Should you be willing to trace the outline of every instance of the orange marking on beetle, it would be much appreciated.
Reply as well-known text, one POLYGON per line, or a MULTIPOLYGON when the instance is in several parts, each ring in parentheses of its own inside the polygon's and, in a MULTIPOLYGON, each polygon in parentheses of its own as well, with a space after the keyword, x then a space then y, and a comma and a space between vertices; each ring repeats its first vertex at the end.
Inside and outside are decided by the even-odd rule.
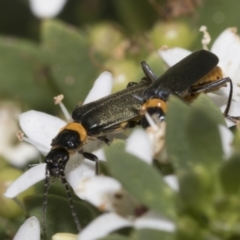
POLYGON ((213 69, 207 74, 201 78, 194 84, 192 85, 195 86, 203 84, 210 82, 214 82, 215 81, 223 78, 223 76, 222 69, 218 66, 217 66, 213 69))
POLYGON ((146 112, 148 108, 153 108, 157 107, 162 109, 165 114, 167 110, 167 103, 164 101, 160 99, 151 99, 149 100, 145 103, 142 106, 142 107, 140 111, 141 116, 142 115, 146 112))
POLYGON ((80 124, 75 122, 70 122, 72 123, 69 123, 64 127, 60 130, 60 132, 66 129, 69 130, 77 131, 80 137, 80 140, 83 142, 85 142, 87 137, 87 132, 84 127, 80 124))

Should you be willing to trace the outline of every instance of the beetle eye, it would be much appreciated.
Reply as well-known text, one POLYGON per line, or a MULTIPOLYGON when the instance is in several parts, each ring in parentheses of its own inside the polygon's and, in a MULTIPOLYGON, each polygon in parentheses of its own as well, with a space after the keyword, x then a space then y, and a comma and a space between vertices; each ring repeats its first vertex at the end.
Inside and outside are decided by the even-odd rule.
POLYGON ((60 146, 69 149, 74 149, 78 148, 81 143, 80 136, 78 132, 73 130, 65 129, 64 128, 52 141, 52 146, 60 146))

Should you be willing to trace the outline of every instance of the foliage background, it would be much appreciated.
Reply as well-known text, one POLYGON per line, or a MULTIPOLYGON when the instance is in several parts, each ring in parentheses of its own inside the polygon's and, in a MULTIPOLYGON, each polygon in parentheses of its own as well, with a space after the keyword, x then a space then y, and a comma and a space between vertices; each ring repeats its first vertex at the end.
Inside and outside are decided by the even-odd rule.
MULTIPOLYGON (((65 7, 55 20, 40 20, 33 16, 29 8, 28 1, 23 0, 13 1, 2 0, 0 4, 1 17, 0 26, 1 37, 0 42, 0 50, 1 56, 0 63, 0 94, 1 98, 15 99, 27 108, 32 108, 49 112, 56 111, 51 97, 64 92, 67 106, 72 110, 77 102, 83 100, 95 79, 102 70, 111 70, 116 77, 122 72, 128 77, 120 83, 116 80, 116 89, 123 88, 128 81, 138 81, 141 76, 140 61, 148 59, 156 72, 161 73, 165 68, 159 63, 154 64, 153 53, 164 44, 170 46, 183 46, 189 49, 194 50, 201 48, 200 40, 202 36, 198 31, 201 25, 206 25, 214 40, 226 27, 239 26, 237 5, 239 4, 237 0, 186 1, 168 1, 173 2, 172 12, 176 12, 177 17, 172 16, 170 11, 166 14, 159 15, 156 9, 146 0, 119 1, 115 0, 97 1, 85 0, 80 1, 74 0, 68 1, 65 7), (184 9, 189 5, 189 12, 186 16, 177 2, 181 3, 184 9), (95 49, 92 58, 96 58, 97 63, 89 58, 90 50, 95 49), (173 39, 166 34, 173 28, 175 32, 173 39), (116 48, 124 53, 112 56, 116 48), (129 41, 127 47, 121 47, 122 41, 129 41), (108 22, 108 26, 99 24, 103 22, 108 22)), ((167 1, 158 1, 159 6, 163 8, 167 3, 167 1)))

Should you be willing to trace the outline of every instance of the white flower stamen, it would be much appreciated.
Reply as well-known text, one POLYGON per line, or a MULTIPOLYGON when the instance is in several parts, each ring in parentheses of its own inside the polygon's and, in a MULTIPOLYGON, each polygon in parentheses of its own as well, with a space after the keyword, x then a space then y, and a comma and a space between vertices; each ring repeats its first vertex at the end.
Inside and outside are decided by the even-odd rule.
POLYGON ((158 126, 157 125, 151 116, 146 112, 145 111, 145 116, 151 128, 156 131, 158 130, 158 126))
POLYGON ((64 100, 64 96, 65 95, 61 94, 55 97, 54 98, 54 103, 57 105, 59 105, 67 121, 67 122, 71 122, 72 120, 72 118, 64 104, 62 102, 63 98, 64 100))
POLYGON ((205 26, 201 26, 199 30, 201 32, 203 32, 203 37, 201 42, 203 46, 203 49, 208 50, 208 46, 211 41, 211 37, 207 30, 207 27, 205 26))

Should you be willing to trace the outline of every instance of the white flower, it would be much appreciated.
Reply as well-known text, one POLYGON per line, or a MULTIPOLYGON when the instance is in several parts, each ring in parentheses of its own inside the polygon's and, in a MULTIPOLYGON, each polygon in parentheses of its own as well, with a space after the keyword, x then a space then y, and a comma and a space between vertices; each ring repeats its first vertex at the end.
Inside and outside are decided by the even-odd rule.
POLYGON ((138 218, 134 221, 129 220, 120 216, 120 215, 113 213, 106 213, 100 216, 94 220, 85 228, 82 231, 78 236, 78 240, 94 240, 106 236, 110 233, 116 230, 126 227, 133 227, 137 229, 144 228, 148 228, 170 232, 174 232, 176 227, 174 223, 168 220, 153 212, 150 211, 138 218))
POLYGON ((88 226, 84 228, 78 236, 78 240, 93 240, 101 238, 106 236, 111 232, 121 228, 131 226, 131 223, 130 223, 124 218, 114 213, 107 213, 100 216, 91 222, 88 226))
MULTIPOLYGON (((143 228, 150 228, 163 231, 173 232, 176 228, 175 223, 167 219, 153 211, 144 208, 123 189, 121 185, 117 180, 110 177, 102 176, 93 176, 81 180, 74 190, 77 195, 82 199, 88 201, 100 210, 106 212, 94 220, 82 230, 78 236, 78 240, 91 240, 103 237, 114 231, 124 227, 143 228), (141 212, 143 214, 135 214, 141 212)), ((153 147, 147 134, 143 129, 135 129, 127 140, 126 151, 136 156, 141 160, 150 164, 152 163, 152 147, 153 147)), ((167 177, 165 181, 176 188, 178 184, 176 177, 172 175, 167 177)))
MULTIPOLYGON (((219 65, 223 72, 223 77, 231 77, 233 84, 233 93, 232 102, 230 110, 228 114, 231 116, 240 116, 240 62, 240 57, 239 59, 240 51, 240 39, 236 32, 236 28, 228 28, 220 34, 213 44, 211 50, 214 54, 218 56, 219 60, 219 65)), ((191 53, 190 51, 184 49, 178 48, 168 49, 160 49, 159 52, 160 55, 163 59, 170 67, 191 53)), ((219 107, 221 107, 221 110, 224 111, 226 107, 226 103, 229 95, 229 86, 223 87, 213 93, 208 94, 219 107)), ((227 120, 228 127, 235 124, 227 120)))
POLYGON ((164 231, 173 232, 175 229, 175 224, 171 221, 152 211, 148 211, 140 216, 133 215, 136 213, 139 206, 137 202, 132 199, 128 194, 123 191, 120 183, 114 179, 109 177, 100 176, 96 176, 85 180, 85 182, 81 182, 79 186, 75 191, 78 196, 90 202, 101 210, 106 212, 94 220, 82 230, 78 237, 78 240, 87 240, 98 239, 105 236, 114 231, 120 229, 124 227, 145 228, 150 228, 164 231))
MULTIPOLYGON (((50 151, 51 145, 50 145, 52 140, 57 134, 62 127, 66 125, 66 122, 58 118, 45 113, 34 111, 32 110, 25 113, 21 114, 19 120, 21 128, 28 138, 24 137, 22 139, 30 143, 36 147, 44 156, 50 151)), ((10 185, 5 194, 5 196, 9 198, 13 198, 26 189, 45 178, 45 168, 46 164, 42 163, 32 168, 27 171, 15 181, 10 185)), ((69 161, 66 167, 66 177, 70 185, 74 188, 77 181, 84 177, 89 176, 93 176, 95 173, 95 163, 91 161, 86 159, 83 162, 83 156, 79 154, 75 154, 69 161)), ((92 97, 92 101, 96 100, 96 96, 98 97, 102 97, 108 94, 110 94, 112 85, 112 77, 110 73, 104 71, 99 77, 96 81, 90 93, 92 97), (103 92, 98 90, 103 88, 103 92), (94 90, 97 93, 94 96, 94 90), (99 84, 101 87, 99 88, 99 84)), ((90 146, 88 146, 88 150, 93 148, 94 149, 99 148, 99 141, 91 141, 90 146)), ((101 160, 103 156, 101 149, 96 152, 94 152, 101 160)))
POLYGON ((25 221, 19 229, 14 238, 12 239, 15 240, 40 240, 40 224, 37 218, 35 217, 30 217, 25 221))
POLYGON ((29 0, 29 2, 31 10, 36 17, 41 18, 52 18, 59 14, 60 12, 63 8, 67 1, 68 0, 29 0))
POLYGON ((171 221, 152 211, 148 211, 140 216, 135 216, 138 208, 142 209, 137 202, 123 190, 121 184, 116 180, 112 178, 103 176, 94 176, 81 181, 75 191, 76 194, 83 199, 90 202, 98 208, 98 209, 106 212, 98 217, 94 220, 82 230, 78 237, 78 240, 90 240, 97 239, 103 237, 116 230, 120 229, 124 227, 145 228, 149 228, 166 231, 173 232, 175 229, 175 224, 171 221))

